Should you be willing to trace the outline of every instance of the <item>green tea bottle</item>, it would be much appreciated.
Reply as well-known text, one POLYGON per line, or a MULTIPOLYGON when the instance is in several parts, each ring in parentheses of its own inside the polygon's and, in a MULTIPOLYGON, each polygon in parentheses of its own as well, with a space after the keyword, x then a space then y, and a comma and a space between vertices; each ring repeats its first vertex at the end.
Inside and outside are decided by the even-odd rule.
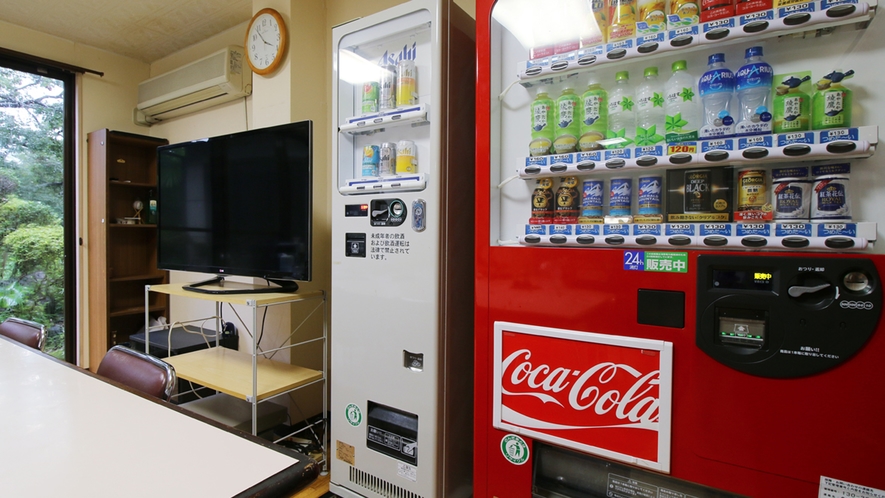
POLYGON ((809 130, 811 125, 811 98, 800 89, 800 85, 806 81, 810 80, 810 76, 799 78, 795 76, 790 76, 779 85, 776 89, 774 100, 774 112, 773 133, 788 133, 809 130))
POLYGON ((554 136, 554 102, 549 96, 545 87, 539 87, 535 99, 531 105, 531 124, 532 128, 531 132, 532 140, 530 144, 530 156, 540 156, 549 154, 552 147, 554 136))
POLYGON ((852 103, 852 91, 842 85, 842 80, 852 77, 855 71, 851 70, 843 73, 837 69, 816 83, 818 91, 814 94, 812 106, 812 116, 813 130, 836 128, 851 127, 852 103))
POLYGON ((560 97, 556 100, 555 109, 555 120, 553 150, 556 154, 575 152, 581 129, 581 98, 575 94, 571 87, 565 87, 560 97))
POLYGON ((578 144, 579 150, 584 151, 596 150, 604 148, 596 142, 604 139, 608 124, 607 119, 607 93, 596 79, 591 77, 586 91, 581 97, 582 106, 581 121, 581 134, 578 144))

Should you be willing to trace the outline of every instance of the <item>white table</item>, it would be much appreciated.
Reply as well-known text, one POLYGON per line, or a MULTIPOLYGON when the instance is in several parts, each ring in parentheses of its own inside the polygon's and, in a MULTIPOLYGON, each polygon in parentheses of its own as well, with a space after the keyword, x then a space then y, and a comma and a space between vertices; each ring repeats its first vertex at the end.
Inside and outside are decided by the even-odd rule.
POLYGON ((295 454, 190 417, 171 405, 150 399, 102 380, 88 373, 0 336, 0 487, 2 496, 57 498, 63 496, 117 497, 198 496, 212 497, 247 496, 263 489, 300 487, 303 480, 310 480, 318 470, 313 462, 296 460, 295 454))

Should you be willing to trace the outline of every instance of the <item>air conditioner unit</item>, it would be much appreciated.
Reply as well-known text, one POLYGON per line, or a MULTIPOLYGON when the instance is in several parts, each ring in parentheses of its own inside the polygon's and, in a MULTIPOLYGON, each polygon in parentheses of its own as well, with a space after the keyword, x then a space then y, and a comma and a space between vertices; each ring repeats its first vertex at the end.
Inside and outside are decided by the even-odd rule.
POLYGON ((150 125, 171 118, 190 113, 249 95, 252 88, 252 72, 245 63, 244 48, 236 46, 230 46, 222 50, 172 71, 147 80, 138 85, 138 103, 133 116, 135 123, 143 125, 150 125))

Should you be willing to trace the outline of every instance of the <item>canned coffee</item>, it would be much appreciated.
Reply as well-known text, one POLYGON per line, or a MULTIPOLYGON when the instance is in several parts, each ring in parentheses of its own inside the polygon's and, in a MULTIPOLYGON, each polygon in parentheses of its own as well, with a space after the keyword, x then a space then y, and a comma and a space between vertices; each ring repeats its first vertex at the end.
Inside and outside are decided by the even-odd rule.
POLYGON ((638 204, 637 209, 639 215, 657 215, 661 214, 662 185, 662 176, 658 175, 651 175, 649 176, 641 176, 638 180, 638 204))
POLYGON ((581 216, 586 217, 603 217, 603 199, 604 181, 601 179, 585 179, 582 184, 581 216))
POLYGON ((740 211, 756 211, 761 210, 766 203, 767 199, 766 172, 760 169, 746 169, 738 172, 738 204, 737 209, 740 211))
POLYGON ((628 177, 615 177, 610 180, 610 191, 609 216, 627 216, 631 215, 632 188, 632 179, 628 177))
POLYGON ((687 170, 684 174, 684 213, 708 213, 712 211, 711 194, 712 194, 711 181, 711 169, 700 169, 696 170, 687 170))

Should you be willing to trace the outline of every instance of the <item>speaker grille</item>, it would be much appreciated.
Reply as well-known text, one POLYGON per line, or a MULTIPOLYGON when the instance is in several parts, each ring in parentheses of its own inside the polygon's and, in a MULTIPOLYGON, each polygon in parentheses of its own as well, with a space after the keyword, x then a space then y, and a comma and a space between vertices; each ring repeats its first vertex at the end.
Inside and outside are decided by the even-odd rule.
POLYGON ((386 498, 423 498, 422 496, 402 488, 386 481, 378 477, 362 471, 350 466, 350 481, 355 484, 380 495, 386 498))

